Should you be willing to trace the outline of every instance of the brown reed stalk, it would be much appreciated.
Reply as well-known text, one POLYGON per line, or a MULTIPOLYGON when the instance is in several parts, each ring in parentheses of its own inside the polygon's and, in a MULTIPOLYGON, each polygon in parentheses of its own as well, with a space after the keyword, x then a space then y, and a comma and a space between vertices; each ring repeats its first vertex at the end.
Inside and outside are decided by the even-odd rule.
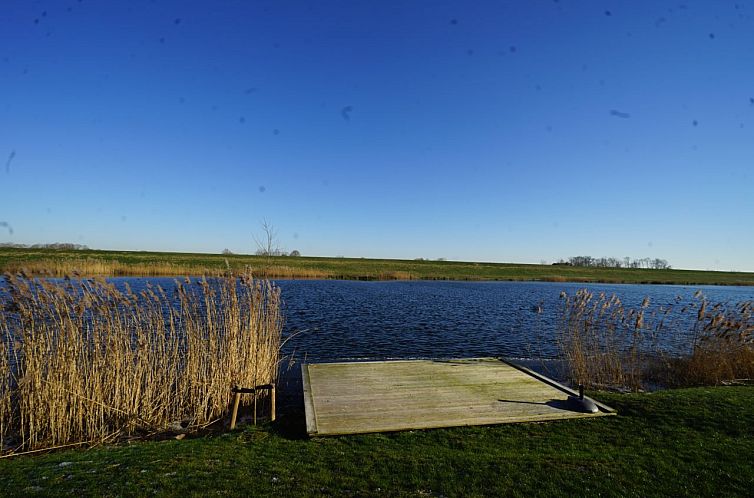
POLYGON ((751 382, 754 377, 754 303, 748 301, 739 303, 732 307, 720 303, 712 305, 700 294, 696 322, 694 326, 694 336, 693 349, 690 355, 667 359, 665 370, 655 373, 666 384, 673 387, 682 386, 715 385, 738 379, 745 379, 751 382))
MULTIPOLYGON (((152 262, 126 263, 115 260, 92 258, 78 258, 74 259, 44 259, 29 261, 9 261, 4 264, 4 271, 8 273, 17 273, 22 271, 28 275, 63 278, 68 275, 73 275, 90 277, 101 276, 111 277, 124 276, 139 276, 144 277, 192 275, 215 276, 225 276, 231 274, 231 268, 227 259, 225 266, 218 268, 209 268, 205 266, 186 263, 152 262)), ((331 272, 310 268, 260 263, 250 270, 259 278, 279 278, 326 279, 334 276, 331 272)), ((405 278, 398 274, 392 278, 405 278)))
POLYGON ((637 390, 649 382, 668 387, 700 385, 714 385, 733 379, 754 377, 754 305, 750 302, 742 302, 733 307, 720 303, 713 305, 699 292, 694 297, 697 301, 685 305, 680 309, 681 314, 695 314, 691 330, 684 334, 688 341, 685 354, 661 346, 661 338, 681 333, 679 322, 684 321, 672 318, 673 305, 649 312, 649 299, 645 298, 639 309, 626 309, 615 295, 594 294, 584 289, 572 296, 562 293, 563 307, 558 343, 561 354, 569 370, 572 382, 595 388, 616 387, 637 390))
POLYGON ((149 286, 138 294, 127 287, 122 291, 103 279, 67 279, 63 282, 5 274, 8 291, 0 318, 0 360, 0 438, 15 437, 25 451, 83 441, 100 441, 117 432, 127 436, 204 425, 227 414, 233 386, 269 383, 276 381, 282 325, 279 289, 266 281, 259 281, 246 274, 178 283, 175 297, 161 288, 149 286))
POLYGON ((10 430, 9 423, 11 416, 11 391, 10 344, 9 345, 10 337, 7 327, 1 319, 0 321, 0 453, 2 453, 10 430))
MULTIPOLYGON (((565 359, 574 382, 590 387, 635 384, 637 375, 634 368, 634 362, 627 362, 623 350, 626 343, 627 324, 633 319, 634 328, 640 325, 641 320, 626 314, 621 302, 616 296, 607 296, 603 293, 596 296, 584 288, 572 296, 561 294, 564 299, 564 309, 558 343, 562 355, 565 359)), ((634 354, 638 354, 637 347, 634 354)))

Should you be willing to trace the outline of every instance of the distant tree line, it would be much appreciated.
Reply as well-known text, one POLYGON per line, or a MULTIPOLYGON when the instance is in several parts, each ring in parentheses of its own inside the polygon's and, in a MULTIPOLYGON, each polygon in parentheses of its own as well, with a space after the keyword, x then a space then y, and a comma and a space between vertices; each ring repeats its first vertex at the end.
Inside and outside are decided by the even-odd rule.
POLYGON ((269 256, 292 257, 300 257, 301 255, 299 251, 295 250, 288 252, 281 249, 277 249, 270 251, 263 249, 258 249, 255 251, 255 255, 260 256, 269 256))
POLYGON ((577 256, 571 257, 566 260, 562 259, 552 265, 583 267, 618 268, 624 268, 665 269, 672 269, 667 260, 658 258, 643 258, 633 259, 628 257, 620 258, 608 257, 594 258, 590 256, 577 256))
POLYGON ((88 246, 80 244, 66 243, 58 243, 36 244, 31 245, 27 244, 13 243, 0 243, 0 247, 5 248, 22 248, 26 249, 30 248, 37 249, 47 249, 70 250, 89 250, 88 246))

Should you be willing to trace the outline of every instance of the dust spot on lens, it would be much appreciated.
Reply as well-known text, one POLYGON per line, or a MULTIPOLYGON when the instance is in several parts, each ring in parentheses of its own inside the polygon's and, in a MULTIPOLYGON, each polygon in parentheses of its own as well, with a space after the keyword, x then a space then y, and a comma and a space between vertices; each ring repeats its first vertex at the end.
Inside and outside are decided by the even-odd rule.
POLYGON ((614 109, 613 109, 609 112, 611 116, 627 119, 630 118, 630 114, 625 112, 622 112, 618 110, 614 109))
POLYGON ((182 19, 180 18, 175 18, 174 20, 174 24, 177 25, 179 25, 182 21, 182 19))
POLYGON ((5 167, 6 171, 6 175, 10 173, 10 166, 13 160, 16 156, 16 151, 12 150, 9 155, 6 161, 5 167))
POLYGON ((341 115, 345 121, 350 121, 350 114, 353 110, 353 106, 349 105, 347 105, 341 109, 341 115))
POLYGON ((451 19, 450 22, 451 25, 458 25, 458 20, 454 18, 455 19, 451 19))
POLYGON ((467 55, 470 56, 474 55, 474 50, 472 49, 467 49, 466 52, 467 55))
POLYGON ((708 35, 710 39, 715 39, 715 34, 713 33, 709 33, 709 35, 708 35))
POLYGON ((693 120, 692 123, 693 126, 696 127, 698 126, 698 122, 697 120, 693 120))
POLYGON ((121 215, 120 219, 122 223, 127 221, 127 217, 125 215, 121 215))
POLYGON ((516 53, 517 51, 517 47, 515 45, 511 45, 509 48, 509 52, 512 53, 516 53))
POLYGON ((273 134, 277 136, 278 135, 280 134, 280 130, 278 129, 274 129, 273 132, 273 134))
POLYGON ((243 116, 242 115, 239 119, 239 123, 242 124, 244 124, 246 122, 246 118, 243 116))
POLYGON ((604 13, 604 15, 609 17, 613 15, 612 14, 610 10, 605 10, 604 13))
POLYGON ((0 227, 4 227, 8 229, 9 235, 13 235, 14 232, 13 229, 9 223, 4 221, 0 221, 0 227))
POLYGON ((260 193, 264 193, 266 191, 266 187, 264 185, 260 185, 258 188, 258 189, 260 193))

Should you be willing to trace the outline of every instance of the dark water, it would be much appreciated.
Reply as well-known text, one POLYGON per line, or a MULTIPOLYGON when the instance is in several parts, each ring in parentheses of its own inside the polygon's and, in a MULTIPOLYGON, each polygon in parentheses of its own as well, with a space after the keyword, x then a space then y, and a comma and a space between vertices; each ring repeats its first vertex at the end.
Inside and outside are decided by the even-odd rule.
MULTIPOLYGON (((296 280, 276 281, 281 288, 286 316, 284 354, 311 362, 391 359, 499 356, 521 359, 549 359, 557 356, 556 334, 563 304, 559 294, 563 291, 573 295, 578 289, 586 288, 595 293, 617 294, 626 307, 638 308, 646 296, 650 298, 649 312, 674 304, 679 297, 682 302, 694 302, 694 293, 699 289, 712 302, 736 303, 754 299, 754 287, 580 284, 579 283, 403 281, 380 282, 296 280)), ((687 348, 695 310, 678 317, 680 306, 675 306, 676 330, 666 333, 664 348, 680 352, 687 348)), ((174 278, 114 278, 113 282, 119 287, 127 283, 135 291, 142 290, 147 282, 161 286, 171 293, 174 286, 174 278)))
MULTIPOLYGON (((683 302, 694 302, 694 293, 700 289, 711 302, 736 303, 754 299, 754 287, 584 284, 580 283, 404 281, 374 282, 319 280, 282 280, 276 282, 280 287, 284 301, 286 322, 283 335, 288 339, 283 348, 284 355, 294 355, 296 360, 309 362, 453 357, 498 356, 521 359, 549 359, 557 356, 556 335, 563 304, 559 294, 563 291, 572 294, 585 287, 593 292, 619 295, 626 307, 639 307, 646 296, 650 298, 649 312, 675 303, 678 297, 683 302)), ((688 346, 692 323, 696 316, 693 310, 677 318, 676 330, 668 332, 663 340, 667 349, 681 352, 688 346)), ((116 285, 127 283, 136 291, 142 289, 147 281, 171 291, 175 280, 168 278, 112 278, 116 285)))
MULTIPOLYGON (((425 282, 279 281, 286 305, 287 333, 303 330, 286 345, 286 352, 294 351, 299 359, 305 356, 312 361, 500 356, 523 359, 554 358, 557 354, 555 337, 563 305, 560 295, 562 291, 572 294, 581 289, 618 295, 627 307, 639 307, 646 296, 650 298, 650 311, 673 304, 679 296, 682 302, 694 302, 693 294, 699 289, 712 302, 736 303, 754 299, 754 287, 627 285, 526 282, 425 282)), ((681 349, 687 345, 695 311, 676 317, 680 329, 667 334, 667 347, 681 349)))

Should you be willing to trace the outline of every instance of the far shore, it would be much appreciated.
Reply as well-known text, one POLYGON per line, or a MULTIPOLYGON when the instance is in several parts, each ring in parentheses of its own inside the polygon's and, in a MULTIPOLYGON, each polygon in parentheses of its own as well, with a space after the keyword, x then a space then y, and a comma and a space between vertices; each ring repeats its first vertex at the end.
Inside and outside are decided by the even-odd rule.
POLYGON ((517 281, 573 282, 586 283, 708 285, 754 286, 754 273, 667 269, 640 269, 585 267, 529 264, 351 258, 299 257, 279 256, 273 257, 249 255, 81 250, 67 250, 24 248, 0 248, 0 272, 24 272, 31 276, 49 276, 58 277, 74 275, 85 277, 105 276, 158 277, 218 275, 250 269, 258 277, 284 279, 399 280, 517 281))

